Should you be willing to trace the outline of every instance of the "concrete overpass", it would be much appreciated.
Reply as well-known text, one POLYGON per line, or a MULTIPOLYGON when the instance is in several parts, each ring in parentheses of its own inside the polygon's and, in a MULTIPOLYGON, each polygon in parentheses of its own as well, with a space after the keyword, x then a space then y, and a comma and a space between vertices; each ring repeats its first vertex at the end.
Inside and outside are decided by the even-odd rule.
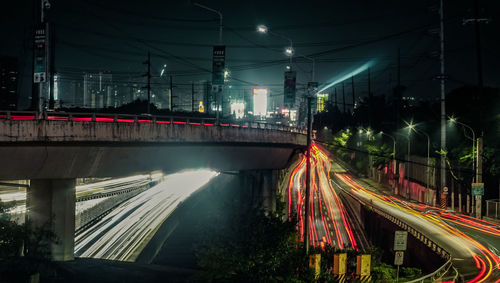
POLYGON ((294 152, 306 146, 306 135, 297 129, 282 126, 254 123, 232 123, 228 122, 217 124, 211 119, 164 116, 141 116, 114 114, 48 113, 40 116, 32 112, 0 112, 0 160, 4 161, 0 176, 2 180, 31 179, 27 200, 28 214, 35 226, 52 221, 52 229, 61 241, 51 247, 53 260, 73 260, 74 238, 75 179, 86 177, 117 177, 159 170, 168 172, 191 168, 210 168, 220 171, 245 171, 242 186, 252 187, 258 184, 265 199, 272 199, 274 193, 270 192, 277 180, 276 170, 285 168, 294 152))

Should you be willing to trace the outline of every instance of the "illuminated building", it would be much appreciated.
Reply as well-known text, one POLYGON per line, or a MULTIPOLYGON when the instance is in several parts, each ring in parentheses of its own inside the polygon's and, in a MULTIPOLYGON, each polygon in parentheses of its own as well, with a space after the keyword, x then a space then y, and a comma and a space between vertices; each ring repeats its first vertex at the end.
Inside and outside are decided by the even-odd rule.
POLYGON ((266 88, 254 88, 253 91, 253 114, 256 116, 265 117, 267 114, 267 109, 268 89, 266 88))
POLYGON ((114 105, 114 94, 112 84, 112 74, 108 73, 98 72, 100 73, 90 74, 88 73, 84 75, 83 89, 83 107, 88 108, 102 108, 114 105))
POLYGON ((18 82, 17 59, 14 57, 1 56, 0 59, 0 110, 16 110, 17 105, 18 91, 17 93, 18 82))
POLYGON ((231 111, 231 115, 237 119, 240 119, 244 117, 245 113, 245 104, 242 102, 232 102, 230 106, 231 111))
POLYGON ((325 110, 326 103, 328 100, 328 94, 320 93, 318 95, 317 93, 317 98, 316 111, 319 112, 324 112, 325 110))

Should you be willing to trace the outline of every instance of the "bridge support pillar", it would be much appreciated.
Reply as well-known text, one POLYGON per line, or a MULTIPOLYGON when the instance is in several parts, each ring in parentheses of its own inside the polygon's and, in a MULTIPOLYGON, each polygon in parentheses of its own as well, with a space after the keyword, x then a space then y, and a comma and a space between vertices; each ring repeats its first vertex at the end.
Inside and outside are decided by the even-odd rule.
POLYGON ((276 197, 278 189, 278 184, 279 170, 257 170, 253 171, 241 171, 240 173, 241 187, 251 194, 253 203, 261 207, 266 213, 270 213, 276 211, 276 197))
POLYGON ((31 223, 32 227, 40 227, 44 226, 54 233, 56 239, 50 244, 49 249, 50 259, 56 261, 68 261, 74 259, 75 212, 75 206, 76 198, 75 191, 76 179, 34 179, 30 181, 30 186, 27 196, 27 207, 28 219, 31 223))

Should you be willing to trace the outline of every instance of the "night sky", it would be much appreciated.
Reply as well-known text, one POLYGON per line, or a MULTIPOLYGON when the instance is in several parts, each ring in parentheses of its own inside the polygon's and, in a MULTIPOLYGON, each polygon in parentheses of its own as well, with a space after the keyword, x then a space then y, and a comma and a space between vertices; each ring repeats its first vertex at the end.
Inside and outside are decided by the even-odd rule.
MULTIPOLYGON (((288 60, 282 49, 289 44, 283 38, 256 33, 257 24, 266 24, 269 29, 292 39, 297 54, 316 58, 316 80, 323 86, 371 61, 372 89, 375 95, 390 95, 396 83, 398 47, 401 53, 401 80, 408 88, 405 95, 433 99, 439 98, 439 81, 433 78, 439 73, 439 34, 431 31, 439 27, 438 0, 311 1, 257 1, 199 0, 200 3, 222 12, 224 19, 223 43, 227 46, 226 66, 231 72, 232 79, 230 83, 234 88, 269 87, 277 93, 282 92, 283 76, 288 60)), ((52 0, 50 20, 56 26, 56 72, 77 78, 84 72, 112 71, 114 81, 129 81, 140 82, 145 80, 141 75, 145 70, 143 63, 149 50, 152 55, 152 74, 158 76, 162 66, 167 63, 167 75, 173 75, 176 81, 187 83, 210 79, 212 45, 218 44, 218 15, 192 5, 189 0, 149 1, 98 1, 94 0, 72 1, 52 0)), ((477 83, 474 26, 461 24, 464 19, 473 17, 473 0, 445 0, 446 73, 449 77, 447 90, 477 83)), ((33 0, 4 2, 0 11, 1 55, 19 56, 22 75, 21 108, 27 106, 31 88, 31 30, 33 18, 33 0)), ((479 0, 479 17, 492 19, 486 24, 480 25, 485 86, 499 87, 500 63, 500 40, 498 40, 500 1, 490 0, 479 0)), ((311 62, 303 58, 295 57, 293 67, 298 72, 297 81, 302 84, 310 80, 311 62)), ((356 93, 360 96, 367 96, 367 72, 355 76, 356 93)), ((350 93, 350 80, 347 88, 350 93)))

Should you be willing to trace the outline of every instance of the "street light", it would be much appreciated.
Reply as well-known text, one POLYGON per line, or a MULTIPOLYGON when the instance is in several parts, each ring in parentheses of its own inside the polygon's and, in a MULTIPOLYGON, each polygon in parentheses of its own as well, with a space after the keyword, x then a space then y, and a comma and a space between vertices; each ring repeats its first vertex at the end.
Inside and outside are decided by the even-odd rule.
POLYGON ((416 129, 415 125, 411 123, 408 125, 409 130, 418 133, 425 135, 427 138, 427 166, 426 171, 427 183, 426 194, 426 198, 425 202, 428 203, 427 199, 428 197, 428 193, 430 181, 430 138, 428 134, 423 131, 416 129))
POLYGON ((164 64, 162 68, 160 73, 160 77, 162 77, 165 72, 167 65, 168 64, 164 64))
POLYGON ((221 12, 206 6, 198 3, 191 3, 196 6, 214 13, 217 13, 219 16, 219 44, 222 44, 222 39, 223 21, 223 16, 221 12))
POLYGON ((285 55, 289 56, 293 56, 294 52, 294 49, 291 47, 285 47, 285 55))
POLYGON ((257 31, 260 33, 266 33, 268 32, 268 28, 264 25, 258 25, 257 27, 257 31))
MULTIPOLYGON (((473 175, 473 180, 477 181, 478 179, 479 172, 478 171, 478 165, 477 163, 479 159, 476 141, 475 134, 474 130, 469 126, 463 123, 458 121, 455 117, 449 117, 449 121, 452 123, 460 125, 468 129, 472 132, 472 169, 476 176, 475 175, 475 179, 473 175), (476 154, 474 154, 474 151, 476 151, 476 154)), ((470 139, 471 138, 466 135, 465 136, 470 139)))
POLYGON ((290 67, 291 69, 293 55, 294 53, 293 45, 293 41, 289 38, 281 34, 274 32, 271 31, 267 26, 263 25, 258 25, 257 28, 257 32, 264 34, 270 34, 274 36, 282 38, 288 41, 289 41, 290 45, 289 46, 285 48, 285 53, 290 59, 290 67))

